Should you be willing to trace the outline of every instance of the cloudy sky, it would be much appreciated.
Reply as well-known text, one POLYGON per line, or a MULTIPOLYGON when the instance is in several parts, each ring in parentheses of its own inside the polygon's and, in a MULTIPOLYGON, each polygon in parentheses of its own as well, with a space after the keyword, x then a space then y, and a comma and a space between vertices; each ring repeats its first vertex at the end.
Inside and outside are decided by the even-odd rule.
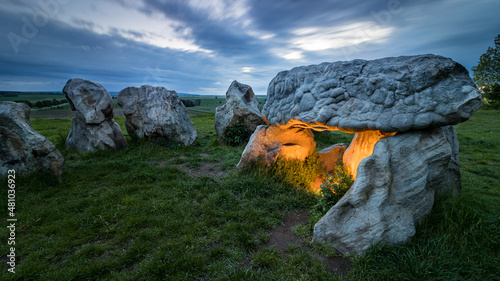
POLYGON ((464 65, 470 71, 500 31, 500 0, 369 0, 103 0, 0 0, 0 90, 37 91, 61 91, 68 78, 79 77, 99 82, 110 91, 119 91, 126 87, 148 84, 191 94, 224 94, 233 79, 254 87, 256 94, 265 94, 269 82, 279 72, 297 66, 360 58, 365 59, 431 53, 449 57, 464 65))

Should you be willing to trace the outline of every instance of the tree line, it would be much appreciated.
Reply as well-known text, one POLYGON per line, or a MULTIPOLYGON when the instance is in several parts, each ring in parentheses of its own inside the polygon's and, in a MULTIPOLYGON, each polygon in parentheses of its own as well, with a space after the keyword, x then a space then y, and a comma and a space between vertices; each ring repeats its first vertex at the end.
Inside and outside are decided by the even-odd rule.
POLYGON ((43 100, 37 101, 33 103, 27 100, 16 100, 15 102, 21 103, 25 103, 26 104, 32 108, 43 108, 55 106, 67 103, 69 102, 65 99, 60 100, 54 99, 51 100, 43 100))

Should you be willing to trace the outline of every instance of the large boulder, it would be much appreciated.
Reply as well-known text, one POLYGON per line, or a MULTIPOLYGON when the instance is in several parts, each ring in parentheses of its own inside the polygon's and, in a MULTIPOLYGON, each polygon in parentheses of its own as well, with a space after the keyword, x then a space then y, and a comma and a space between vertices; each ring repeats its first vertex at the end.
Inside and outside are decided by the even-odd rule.
POLYGON ((141 138, 148 138, 164 144, 168 144, 174 142, 180 143, 186 146, 192 146, 196 144, 197 136, 197 132, 191 119, 190 119, 186 108, 175 91, 170 91, 163 87, 156 87, 146 85, 139 87, 129 87, 122 90, 118 96, 118 103, 122 109, 123 113, 126 117, 125 125, 129 135, 141 138))
POLYGON ((415 234, 415 227, 431 210, 436 196, 448 193, 457 194, 461 188, 461 184, 458 159, 458 143, 455 131, 452 125, 431 130, 414 131, 383 138, 377 142, 371 155, 361 161, 357 170, 358 173, 355 182, 345 196, 340 199, 314 227, 313 241, 333 244, 342 254, 363 254, 373 243, 382 242, 390 244, 403 243, 415 234))
MULTIPOLYGON (((239 166, 243 167, 257 156, 272 155, 274 147, 284 147, 295 144, 287 141, 297 139, 299 132, 310 129, 319 131, 336 130, 356 134, 352 142, 344 153, 340 150, 330 157, 320 153, 320 163, 330 171, 341 156, 343 164, 355 178, 355 183, 342 199, 317 223, 314 229, 314 241, 330 243, 345 254, 363 254, 373 243, 382 242, 391 244, 405 241, 415 233, 415 225, 430 212, 437 194, 457 194, 460 189, 460 179, 458 153, 458 142, 452 125, 466 121, 482 104, 481 95, 465 68, 451 59, 433 55, 420 55, 372 60, 357 60, 299 67, 279 73, 269 84, 267 101, 263 109, 267 131, 282 132, 273 138, 283 141, 278 145, 259 145, 263 139, 271 139, 257 129, 243 153, 239 166)), ((301 151, 309 151, 304 141, 301 145, 301 151)), ((267 157, 269 163, 274 158, 267 157)))
POLYGON ((263 113, 273 125, 286 123, 293 118, 305 122, 315 122, 345 131, 379 130, 385 132, 398 132, 453 125, 467 120, 482 104, 480 93, 464 67, 451 59, 433 55, 420 55, 385 58, 374 60, 357 60, 298 67, 288 71, 280 72, 269 84, 267 101, 263 109, 263 113))
POLYGON ((216 108, 215 121, 215 127, 218 137, 218 141, 222 142, 225 141, 226 134, 229 128, 238 122, 242 121, 249 130, 249 131, 254 132, 257 126, 264 124, 260 110, 258 100, 250 86, 242 84, 235 80, 232 83, 226 93, 226 101, 224 105, 216 108))
POLYGON ((76 148, 81 151, 86 151, 98 149, 114 149, 126 147, 127 143, 118 124, 113 119, 113 102, 111 96, 105 88, 101 85, 91 81, 78 78, 73 78, 68 81, 63 89, 63 92, 68 100, 72 110, 76 112, 76 116, 72 121, 72 127, 70 132, 66 141, 66 146, 76 148))
POLYGON ((56 176, 61 176, 64 168, 64 158, 52 143, 33 129, 30 123, 29 117, 30 113, 30 107, 25 104, 3 101, 0 104, 0 175, 6 175, 11 168, 20 174, 28 174, 32 172, 48 172, 56 176))

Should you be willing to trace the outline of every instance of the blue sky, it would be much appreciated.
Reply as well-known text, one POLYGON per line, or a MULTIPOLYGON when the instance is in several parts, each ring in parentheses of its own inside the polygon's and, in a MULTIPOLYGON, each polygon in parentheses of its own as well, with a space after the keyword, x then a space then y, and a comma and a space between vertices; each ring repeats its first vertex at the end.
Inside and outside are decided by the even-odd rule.
POLYGON ((35 91, 61 91, 68 79, 78 77, 98 82, 111 91, 119 91, 126 87, 148 84, 186 93, 211 95, 224 94, 233 80, 250 85, 257 94, 265 94, 269 82, 278 72, 298 66, 361 58, 366 59, 431 53, 449 57, 462 64, 470 71, 500 31, 500 0, 440 0, 385 0, 379 1, 339 0, 157 0, 2 0, 0 7, 0 90, 35 91))

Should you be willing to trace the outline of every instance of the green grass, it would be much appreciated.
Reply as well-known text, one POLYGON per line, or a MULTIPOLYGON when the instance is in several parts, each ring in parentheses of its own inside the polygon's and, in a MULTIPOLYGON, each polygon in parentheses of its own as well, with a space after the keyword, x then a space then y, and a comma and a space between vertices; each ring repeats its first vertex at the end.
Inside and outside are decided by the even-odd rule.
MULTIPOLYGON (((500 227, 500 168, 500 112, 479 110, 467 123, 456 126, 459 138, 463 187, 461 197, 441 199, 429 217, 419 226, 416 236, 403 245, 390 246, 376 245, 364 258, 352 258, 355 267, 345 276, 335 276, 326 271, 324 265, 301 246, 291 244, 284 255, 273 249, 260 248, 259 244, 267 241, 269 230, 283 222, 287 212, 313 208, 318 200, 314 195, 267 174, 236 172, 235 167, 245 146, 231 147, 216 144, 213 114, 191 116, 199 135, 199 144, 194 147, 163 147, 147 141, 129 141, 130 146, 122 150, 81 153, 64 148, 64 141, 70 129, 71 119, 32 119, 32 126, 56 145, 66 159, 65 173, 60 180, 46 175, 35 175, 17 178, 16 209, 16 274, 6 273, 7 240, 0 245, 4 267, 0 279, 5 280, 498 280, 500 227), (218 162, 229 174, 221 179, 206 177, 195 178, 169 165, 181 163, 191 167, 218 162), (159 166, 159 161, 166 161, 167 165, 159 166), (204 152, 210 157, 199 157, 204 152)), ((293 229, 295 234, 308 240, 311 235, 309 226, 301 225, 293 229)), ((320 140, 324 144, 352 136, 333 133, 320 140)), ((6 182, 4 178, 0 183, 0 194, 6 194, 6 182)), ((0 207, 6 216, 7 200, 1 200, 0 207)), ((124 116, 116 119, 125 133, 124 116)), ((7 228, 1 227, 0 237, 8 237, 7 228)))

